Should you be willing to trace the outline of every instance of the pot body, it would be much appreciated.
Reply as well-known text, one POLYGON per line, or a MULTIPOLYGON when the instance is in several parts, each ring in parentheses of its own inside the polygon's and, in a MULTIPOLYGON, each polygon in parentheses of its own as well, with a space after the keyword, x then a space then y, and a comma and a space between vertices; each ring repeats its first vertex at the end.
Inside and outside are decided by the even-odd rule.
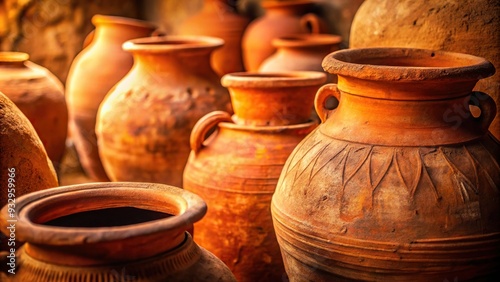
MULTIPOLYGON (((0 92, 0 136, 0 167, 3 173, 0 175, 0 179, 5 186, 4 192, 0 197, 0 204, 3 206, 9 204, 14 208, 18 197, 31 192, 58 186, 58 180, 52 164, 41 141, 31 123, 12 101, 0 92)), ((0 251, 11 249, 8 245, 8 238, 0 233, 0 251)), ((11 234, 5 234, 10 237, 11 234)))
POLYGON ((195 224, 197 242, 222 260, 231 270, 238 281, 280 281, 284 274, 283 262, 272 225, 272 219, 269 210, 272 195, 285 160, 302 138, 316 127, 317 122, 309 122, 301 124, 283 126, 256 126, 235 124, 228 113, 218 111, 211 113, 200 119, 192 133, 192 151, 184 172, 184 188, 204 198, 209 208, 205 221, 195 224), (217 131, 204 142, 206 133, 215 127, 217 131))
POLYGON ((61 82, 51 73, 47 69, 36 64, 28 60, 28 54, 17 52, 0 52, 0 90, 16 104, 16 105, 31 122, 42 142, 50 159, 57 171, 64 153, 67 133, 68 116, 68 112, 64 95, 64 88, 61 82))
POLYGON ((243 47, 243 60, 246 70, 252 72, 257 71, 261 63, 275 52, 276 48, 272 46, 272 40, 279 37, 291 34, 316 33, 321 33, 326 31, 326 25, 319 17, 312 13, 307 13, 314 6, 314 2, 305 0, 296 0, 292 1, 263 1, 262 6, 266 11, 265 15, 251 22, 243 36, 242 49, 243 47))
MULTIPOLYGON (((375 47, 406 47, 434 49, 465 53, 483 57, 492 62, 496 69, 500 69, 500 33, 497 28, 500 24, 500 2, 493 0, 470 0, 457 2, 452 0, 440 1, 436 0, 421 2, 407 0, 398 2, 398 9, 394 9, 394 2, 385 0, 367 0, 360 7, 353 21, 350 38, 350 48, 375 47)), ((474 90, 486 92, 496 101, 497 108, 500 108, 500 75, 498 71, 494 76, 480 80, 474 90)), ((500 119, 499 115, 490 125, 490 132, 500 141, 500 119)))
POLYGON ((470 93, 479 78, 492 75, 494 67, 482 58, 460 54, 416 49, 367 48, 355 50, 338 51, 326 57, 323 65, 329 72, 338 74, 338 85, 328 84, 318 91, 315 104, 323 123, 297 146, 285 165, 272 200, 272 210, 274 225, 290 281, 380 281, 385 280, 408 281, 440 281, 457 279, 461 280, 490 281, 499 275, 500 259, 500 190, 500 146, 486 130, 496 113, 494 101, 485 93, 470 93), (340 102, 334 110, 325 108, 325 101, 333 97, 340 102), (477 105, 481 111, 480 117, 474 117, 469 109, 469 104, 477 105))
MULTIPOLYGON (((271 72, 294 71, 324 71, 321 65, 324 57, 330 53, 339 50, 342 38, 339 36, 324 34, 306 34, 304 35, 291 35, 274 39, 272 43, 277 50, 275 53, 262 62, 259 68, 259 72, 271 72)), ((336 82, 336 77, 327 73, 328 78, 327 82, 336 82)))
MULTIPOLYGON (((179 188, 165 185, 142 183, 123 183, 115 182, 66 186, 30 194, 19 198, 16 228, 18 238, 27 242, 16 254, 16 275, 7 274, 2 281, 91 281, 114 280, 153 281, 236 281, 226 266, 212 254, 197 245, 186 231, 193 222, 201 219, 206 211, 206 206, 201 198, 179 188)), ((8 226, 5 206, 0 221, 2 227, 8 226)))
POLYGON ((236 8, 229 5, 227 0, 205 0, 204 5, 201 11, 195 15, 187 19, 180 27, 179 34, 184 35, 199 35, 216 37, 224 40, 224 45, 219 49, 214 51, 211 60, 211 64, 215 72, 220 76, 228 73, 244 71, 242 56, 242 49, 241 45, 242 41, 243 33, 250 21, 248 18, 237 13, 236 8))
POLYGON ((218 77, 210 66, 210 55, 213 50, 222 45, 222 40, 208 37, 191 36, 171 36, 162 38, 140 39, 128 42, 124 48, 133 53, 135 61, 134 67, 110 92, 101 106, 96 130, 98 135, 100 156, 107 173, 113 181, 140 181, 164 183, 182 187, 182 173, 190 152, 189 141, 191 130, 198 119, 207 113, 216 110, 231 110, 230 99, 226 89, 221 86, 218 77))
POLYGON ((122 45, 125 41, 136 38, 149 36, 154 31, 155 27, 149 23, 133 19, 109 16, 95 15, 92 20, 96 28, 92 36, 92 41, 75 58, 70 68, 66 85, 66 92, 70 117, 70 132, 83 169, 89 177, 96 181, 109 181, 101 163, 98 153, 95 131, 96 117, 99 106, 107 93, 132 67, 133 61, 131 54, 122 50, 122 45))

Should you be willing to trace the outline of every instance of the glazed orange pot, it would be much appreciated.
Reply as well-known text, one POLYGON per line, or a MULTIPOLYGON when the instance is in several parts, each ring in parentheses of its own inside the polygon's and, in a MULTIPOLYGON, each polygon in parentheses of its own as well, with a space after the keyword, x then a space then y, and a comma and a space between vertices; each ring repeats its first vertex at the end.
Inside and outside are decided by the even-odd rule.
POLYGON ((103 102, 99 111, 96 130, 98 136, 100 156, 107 173, 112 181, 138 181, 164 183, 182 187, 182 173, 190 152, 189 140, 191 131, 196 121, 204 115, 215 110, 231 111, 230 98, 226 89, 221 86, 219 78, 210 66, 210 54, 224 43, 221 39, 197 36, 168 36, 133 40, 124 43, 124 49, 133 55, 135 63, 131 70, 110 92, 103 102))
POLYGON ((485 93, 471 92, 478 80, 494 73, 494 66, 485 59, 465 54, 419 49, 393 48, 363 48, 338 51, 327 56, 323 63, 325 70, 338 76, 338 84, 327 84, 318 91, 314 104, 323 123, 299 144, 286 162, 271 204, 274 226, 290 281, 497 281, 500 272, 500 145, 488 132, 488 126, 496 115, 495 102, 485 93), (340 102, 335 109, 324 107, 330 98, 340 102), (471 115, 470 104, 480 109, 480 116, 471 115))
POLYGON ((8 98, 14 102, 17 106, 29 120, 35 129, 45 149, 55 168, 58 168, 65 151, 65 145, 67 133, 68 113, 64 93, 64 88, 62 84, 49 70, 30 61, 28 54, 20 52, 0 52, 0 89, 8 98))
POLYGON ((252 72, 257 71, 261 63, 275 52, 276 48, 271 45, 273 39, 291 34, 316 33, 322 33, 326 31, 326 24, 316 15, 312 13, 308 13, 314 6, 316 2, 309 0, 293 0, 289 1, 262 1, 261 5, 265 10, 264 16, 252 21, 245 31, 243 37, 242 45, 243 53, 243 60, 246 70, 252 72))
MULTIPOLYGON (((12 101, 0 92, 0 168, 2 172, 0 175, 0 180, 2 184, 2 192, 0 195, 0 205, 14 204, 14 209, 18 197, 31 192, 58 186, 57 176, 44 147, 34 128, 30 122, 26 117, 12 101)), ((6 236, 0 233, 0 251, 9 250, 8 240, 6 236)), ((8 235, 10 238, 10 231, 8 235)))
POLYGON ((71 136, 81 164, 87 175, 96 181, 109 181, 99 158, 95 133, 96 115, 100 104, 107 93, 132 67, 133 59, 130 53, 123 51, 121 47, 124 42, 130 39, 149 36, 156 27, 150 23, 134 19, 111 16, 96 15, 91 19, 96 28, 87 47, 78 54, 71 66, 66 83, 66 92, 70 117, 70 125, 71 136))
MULTIPOLYGON (((283 125, 257 125, 237 123, 235 117, 226 112, 216 111, 206 115, 197 122, 191 134, 191 153, 184 172, 184 188, 200 196, 207 202, 208 210, 205 220, 195 223, 195 230, 197 242, 222 260, 234 274, 238 281, 280 281, 284 274, 283 263, 272 225, 270 210, 270 201, 285 160, 298 143, 317 126, 317 122, 310 119, 300 123, 283 125), (215 133, 205 140, 207 133, 214 129, 215 133)), ((247 73, 229 74, 223 77, 222 83, 232 91, 238 91, 252 97, 258 91, 268 94, 268 101, 273 99, 274 93, 271 85, 286 93, 301 89, 303 96, 291 98, 286 101, 299 100, 306 104, 312 103, 315 92, 325 79, 325 75, 319 71, 285 76, 284 74, 271 76, 247 73)), ((260 104, 265 104, 266 100, 255 99, 252 105, 258 108, 260 104)), ((270 106, 267 110, 273 112, 274 108, 270 106)))
MULTIPOLYGON (((276 38, 272 41, 272 45, 278 50, 275 53, 262 62, 259 68, 259 72, 271 72, 294 71, 324 71, 321 65, 323 58, 331 52, 339 50, 342 40, 341 36, 325 34, 297 34, 276 38)), ((328 82, 336 82, 336 77, 327 73, 328 78, 328 82)))
POLYGON ((211 64, 216 73, 221 76, 228 73, 244 71, 242 56, 241 45, 243 33, 250 20, 246 17, 237 13, 236 8, 228 3, 237 1, 217 0, 205 0, 202 10, 194 16, 188 18, 179 28, 179 34, 184 35, 198 35, 218 37, 224 40, 224 45, 219 49, 214 51, 211 60, 211 64))
MULTIPOLYGON (((394 9, 394 1, 382 0, 365 0, 357 12, 353 20, 350 37, 350 48, 371 47, 401 47, 435 49, 465 53, 486 58, 498 69, 500 68, 500 33, 497 29, 500 25, 500 2, 496 0, 466 0, 458 2, 453 0, 414 1, 410 0, 398 1, 398 8, 394 9)), ((486 92, 496 101, 496 106, 500 109, 500 71, 494 75, 479 81, 474 90, 486 92)), ((497 115, 488 130, 500 141, 500 115, 497 115)))
MULTIPOLYGON (((29 194, 17 199, 16 232, 18 239, 27 242, 16 253, 16 275, 6 274, 4 281, 179 281, 236 281, 227 267, 212 254, 197 245, 186 230, 195 222, 201 220, 206 211, 206 205, 200 197, 179 188, 160 184, 142 183, 93 183, 59 187, 29 194)), ((10 224, 6 206, 1 210, 0 223, 3 232, 10 224)))

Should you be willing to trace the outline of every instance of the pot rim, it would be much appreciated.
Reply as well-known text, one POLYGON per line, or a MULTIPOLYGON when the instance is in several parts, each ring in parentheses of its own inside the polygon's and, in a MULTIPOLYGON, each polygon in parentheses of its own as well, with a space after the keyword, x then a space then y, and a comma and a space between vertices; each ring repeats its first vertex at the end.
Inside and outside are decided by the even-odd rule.
POLYGON ((24 62, 29 60, 29 54, 24 52, 8 51, 3 51, 1 52, 0 53, 0 63, 6 62, 7 63, 20 62, 24 62))
POLYGON ((467 54, 445 51, 426 49, 395 47, 375 47, 373 48, 364 48, 346 49, 333 52, 326 56, 322 62, 322 66, 327 72, 341 76, 378 81, 423 81, 427 80, 440 81, 453 79, 468 80, 477 80, 491 76, 495 73, 495 69, 492 63, 484 58, 467 54), (394 65, 378 63, 370 63, 377 60, 387 60, 387 58, 403 60, 408 64, 417 62, 421 65, 394 65), (434 66, 429 63, 432 62, 434 66))
POLYGON ((157 27, 156 25, 150 22, 133 18, 124 17, 118 16, 105 15, 101 14, 97 14, 92 17, 91 21, 94 26, 96 26, 99 24, 115 24, 131 26, 142 28, 156 29, 157 27))
POLYGON ((272 40, 272 45, 277 48, 284 47, 311 47, 315 46, 320 47, 334 45, 342 43, 342 37, 338 35, 328 34, 290 34, 290 35, 279 37, 272 40))
POLYGON ((219 38, 206 36, 176 35, 168 35, 166 36, 146 37, 129 40, 122 44, 123 50, 133 52, 165 52, 178 50, 195 49, 214 49, 223 46, 224 40, 219 38))
POLYGON ((136 237, 159 233, 172 230, 187 229, 195 222, 199 221, 205 214, 207 209, 206 203, 198 196, 188 191, 169 185, 153 183, 114 182, 110 183, 91 183, 57 187, 30 193, 16 199, 16 212, 14 217, 8 217, 8 205, 1 208, 0 223, 5 229, 14 219, 16 223, 17 238, 30 243, 46 245, 62 245, 66 246, 110 242, 120 240, 132 240, 136 237), (67 215, 88 211, 118 207, 134 207, 157 211, 166 212, 167 207, 174 207, 178 210, 178 214, 165 218, 128 225, 108 227, 65 227, 45 225, 34 221, 38 218, 49 217, 45 222, 67 215), (91 198, 95 206, 79 206, 68 200, 86 196, 91 198), (152 197, 156 200, 164 202, 166 206, 161 209, 153 209, 145 199, 152 197), (53 213, 55 208, 64 209, 63 213, 53 213), (111 196, 115 201, 111 206, 108 202, 111 196), (116 196, 125 191, 125 195, 116 196))
POLYGON ((297 124, 281 125, 257 125, 241 124, 235 123, 235 114, 232 117, 232 122, 221 122, 217 124, 223 128, 227 128, 232 130, 245 131, 250 131, 253 133, 258 133, 269 134, 282 133, 290 131, 305 130, 303 129, 313 128, 318 126, 320 122, 316 118, 312 117, 306 122, 297 124))
POLYGON ((309 86, 320 86, 326 82, 326 73, 315 71, 284 71, 282 72, 237 72, 224 75, 221 79, 221 83, 224 87, 233 88, 269 88, 286 87, 309 86))

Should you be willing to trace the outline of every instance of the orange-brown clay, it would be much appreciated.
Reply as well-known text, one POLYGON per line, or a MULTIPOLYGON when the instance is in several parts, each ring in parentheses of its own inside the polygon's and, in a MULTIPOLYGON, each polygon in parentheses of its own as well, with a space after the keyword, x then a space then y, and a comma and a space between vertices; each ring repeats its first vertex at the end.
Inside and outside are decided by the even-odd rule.
POLYGON ((95 131, 96 117, 98 108, 108 91, 129 71, 133 64, 133 59, 131 54, 122 50, 122 45, 125 41, 136 38, 149 36, 156 27, 150 23, 134 19, 111 16, 96 15, 91 19, 96 28, 92 35, 92 39, 88 46, 75 58, 71 66, 66 83, 66 92, 70 118, 70 129, 72 138, 82 166, 87 175, 96 181, 109 181, 99 158, 95 131))
MULTIPOLYGON (((17 198, 16 235, 19 240, 27 242, 16 253, 16 275, 6 275, 5 281, 38 281, 42 282, 57 281, 236 281, 227 267, 212 254, 197 245, 187 231, 194 222, 201 220, 206 211, 206 205, 200 197, 176 187, 161 184, 143 183, 118 183, 94 183, 60 187, 30 194, 17 198)), ((6 205, 1 211, 0 223, 3 232, 9 224, 6 205)))
POLYGON ((182 187, 182 173, 190 152, 189 140, 191 131, 196 121, 204 115, 215 110, 231 111, 230 98, 226 89, 221 86, 219 78, 210 66, 210 54, 223 44, 222 40, 210 37, 192 36, 168 36, 161 37, 137 39, 124 43, 124 49, 134 55, 135 64, 131 70, 110 92, 101 105, 96 130, 98 137, 100 157, 108 175, 113 181, 139 181, 163 183, 182 187))
POLYGON ((338 51, 326 57, 323 63, 325 70, 338 76, 338 85, 330 84, 323 86, 317 93, 315 105, 323 123, 299 145, 287 160, 272 200, 272 210, 274 225, 290 281, 452 281, 456 278, 460 281, 497 281, 500 268, 500 147, 487 130, 496 113, 494 101, 485 93, 471 92, 477 81, 494 73, 494 66, 483 58, 462 54, 428 50, 396 48, 368 48, 338 51), (470 104, 478 106, 481 113, 475 118, 468 109, 470 104), (325 106, 330 98, 340 102, 334 109, 325 106))
POLYGON ((28 54, 20 52, 0 52, 0 89, 9 99, 13 101, 29 120, 35 129, 43 144, 50 159, 57 171, 66 147, 65 144, 67 135, 68 111, 64 94, 64 88, 62 84, 49 70, 30 61, 28 54))

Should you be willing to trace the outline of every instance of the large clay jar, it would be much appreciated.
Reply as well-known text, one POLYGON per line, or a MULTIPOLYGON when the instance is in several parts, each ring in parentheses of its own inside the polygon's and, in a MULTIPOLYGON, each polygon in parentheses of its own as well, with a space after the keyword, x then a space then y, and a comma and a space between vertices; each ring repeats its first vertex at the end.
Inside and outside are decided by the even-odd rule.
POLYGON ((310 0, 292 0, 288 1, 262 1, 262 6, 265 10, 265 15, 259 18, 250 23, 243 36, 242 46, 243 50, 243 59, 244 65, 247 71, 257 71, 261 63, 275 52, 276 48, 272 46, 272 39, 292 34, 317 33, 321 33, 326 31, 326 24, 316 15, 312 13, 308 13, 314 7, 315 3, 310 0))
MULTIPOLYGON (((462 1, 448 0, 415 1, 409 0, 398 1, 396 10, 394 6, 394 2, 390 0, 366 0, 360 7, 356 14, 352 24, 350 43, 350 48, 369 47, 405 47, 434 49, 465 53, 483 57, 492 62, 496 69, 500 69, 500 0, 466 0, 462 1)), ((486 92, 496 101, 497 108, 500 108, 500 74, 498 71, 494 76, 479 81, 474 90, 486 92)), ((490 126, 490 132, 500 141, 500 114, 495 119, 490 126)))
POLYGON ((250 20, 246 17, 237 13, 235 5, 236 1, 220 0, 205 0, 202 10, 182 23, 179 30, 179 34, 184 35, 198 35, 218 37, 224 40, 224 46, 214 51, 211 60, 212 66, 216 73, 221 76, 228 73, 243 71, 244 69, 242 57, 241 45, 243 33, 250 20))
MULTIPOLYGON (((27 193, 44 189, 58 186, 58 182, 56 174, 51 162, 41 141, 31 123, 12 101, 0 92, 0 181, 2 189, 0 195, 0 205, 13 204, 12 208, 16 207, 17 198, 27 193)), ((9 249, 7 238, 0 233, 0 251, 9 249)), ((4 267, 3 263, 0 268, 4 267)), ((7 234, 9 238, 11 234, 7 234)))
POLYGON ((0 52, 0 89, 9 99, 13 101, 16 105, 31 122, 44 146, 48 155, 57 170, 65 150, 65 145, 67 133, 68 113, 64 93, 64 88, 61 82, 48 70, 28 60, 30 55, 20 52, 0 52))
MULTIPOLYGON (((267 96, 267 99, 255 99, 245 107, 250 111, 259 109, 263 112, 283 112, 288 102, 298 101, 308 105, 306 119, 301 122, 292 124, 277 122, 280 120, 269 119, 270 125, 255 125, 250 122, 250 117, 243 122, 236 107, 233 119, 229 113, 218 111, 208 114, 198 121, 192 132, 191 139, 192 151, 184 172, 184 188, 199 195, 207 202, 208 210, 206 219, 195 224, 195 230, 197 242, 225 262, 239 281, 281 281, 284 274, 283 263, 272 224, 270 209, 271 198, 284 163, 288 156, 299 142, 317 126, 317 122, 309 119, 315 92, 325 80, 325 74, 309 72, 292 75, 276 74, 269 76, 247 73, 235 73, 224 76, 222 82, 235 96, 267 96), (288 99, 282 99, 282 104, 273 104, 273 100, 282 98, 286 93, 290 94, 288 99), (217 130, 205 141, 206 134, 215 128, 217 130), (271 102, 269 107, 263 108, 267 101, 271 102)), ((233 96, 233 101, 242 99, 233 96)))
POLYGON ((483 58, 457 53, 419 49, 391 48, 362 48, 338 51, 326 57, 323 63, 325 70, 338 75, 338 85, 328 83, 317 92, 315 105, 323 123, 300 143, 287 160, 272 200, 272 210, 274 225, 290 281, 470 281, 497 281, 500 273, 500 146, 487 131, 496 113, 494 101, 484 93, 471 91, 478 80, 494 73, 494 66, 483 58), (340 102, 335 109, 325 108, 326 101, 335 98, 340 102), (472 116, 469 104, 477 105, 481 112, 479 116, 472 116))
POLYGON ((197 36, 168 36, 132 40, 124 44, 124 49, 133 54, 135 64, 131 70, 110 92, 101 105, 96 129, 99 143, 99 152, 107 173, 112 181, 139 181, 163 183, 182 187, 182 174, 190 152, 189 138, 194 124, 204 115, 215 110, 231 111, 230 98, 226 89, 221 86, 219 78, 210 65, 210 54, 224 43, 221 39, 197 36))
MULTIPOLYGON (((274 54, 262 62, 259 68, 259 72, 301 71, 324 71, 321 65, 324 57, 330 53, 339 50, 342 39, 340 36, 325 34, 299 34, 297 35, 292 35, 276 38, 272 41, 272 45, 278 50, 274 54)), ((328 82, 336 82, 336 78, 328 73, 328 82)))
POLYGON ((103 168, 99 158, 95 133, 95 125, 98 108, 108 91, 129 71, 133 64, 133 59, 129 52, 122 51, 122 44, 126 41, 131 39, 149 36, 155 28, 152 24, 134 19, 111 16, 96 15, 91 19, 96 28, 93 34, 91 43, 75 58, 71 66, 66 83, 66 92, 70 117, 70 131, 81 165, 88 176, 97 181, 105 181, 109 180, 103 168))
MULTIPOLYGON (((140 183, 121 183, 96 183, 65 186, 29 194, 18 198, 16 202, 16 235, 18 239, 26 242, 16 253, 15 275, 7 274, 5 281, 37 281, 41 282, 58 281, 236 281, 227 267, 212 254, 196 244, 186 230, 195 222, 202 219, 206 211, 206 205, 200 197, 176 187, 158 184, 140 183)), ((1 210, 0 223, 3 232, 10 224, 6 206, 1 210)))

